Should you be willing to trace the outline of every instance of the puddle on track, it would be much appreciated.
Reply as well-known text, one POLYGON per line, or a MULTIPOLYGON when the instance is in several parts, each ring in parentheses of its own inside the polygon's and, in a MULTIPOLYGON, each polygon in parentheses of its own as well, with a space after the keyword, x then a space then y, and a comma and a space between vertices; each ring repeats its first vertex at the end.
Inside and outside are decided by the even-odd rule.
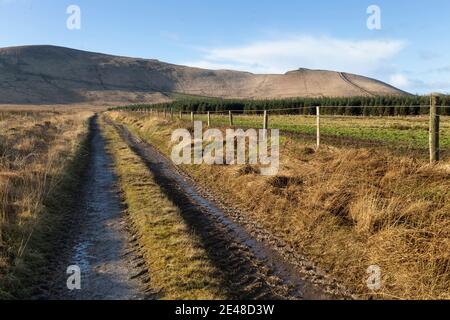
POLYGON ((75 235, 70 246, 63 255, 67 256, 64 264, 57 268, 59 273, 56 280, 56 285, 51 296, 52 299, 87 300, 140 300, 145 298, 144 287, 139 278, 133 277, 141 271, 136 269, 136 264, 129 238, 129 233, 126 229, 126 220, 116 184, 116 177, 113 171, 112 160, 105 150, 105 143, 95 119, 92 128, 91 161, 79 199, 80 206, 79 221, 76 225, 77 230, 73 230, 75 235), (68 291, 66 284, 67 279, 66 268, 70 265, 77 265, 81 270, 81 290, 68 291))

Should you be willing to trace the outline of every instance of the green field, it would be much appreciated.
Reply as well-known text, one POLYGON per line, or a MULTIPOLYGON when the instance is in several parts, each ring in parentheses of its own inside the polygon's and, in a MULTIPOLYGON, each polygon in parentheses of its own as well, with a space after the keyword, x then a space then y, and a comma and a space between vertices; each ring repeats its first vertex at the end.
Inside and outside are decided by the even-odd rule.
MULTIPOLYGON (((334 116, 321 116, 321 133, 324 138, 330 137, 345 138, 349 138, 361 141, 374 142, 378 142, 394 146, 399 145, 410 148, 420 149, 428 147, 429 131, 429 118, 425 116, 417 117, 356 117, 334 116)), ((271 115, 269 118, 269 128, 275 128, 286 132, 299 133, 314 136, 316 132, 316 118, 312 116, 288 115, 271 115)), ((263 120, 262 116, 234 114, 234 126, 246 128, 262 128, 263 120)), ((450 149, 450 117, 441 117, 441 149, 450 149)), ((212 126, 226 126, 230 123, 228 115, 222 114, 211 114, 212 126)), ((207 118, 203 113, 202 115, 196 115, 196 120, 201 120, 206 122, 207 118)), ((188 120, 190 115, 185 114, 183 119, 188 120)))

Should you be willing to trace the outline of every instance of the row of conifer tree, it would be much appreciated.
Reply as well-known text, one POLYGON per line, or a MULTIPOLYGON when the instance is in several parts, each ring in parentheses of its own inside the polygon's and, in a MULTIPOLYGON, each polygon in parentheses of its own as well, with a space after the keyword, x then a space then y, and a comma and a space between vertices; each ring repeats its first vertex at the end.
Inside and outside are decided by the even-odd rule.
MULTIPOLYGON (((230 110, 239 113, 257 113, 267 109, 270 113, 283 114, 316 114, 315 106, 321 106, 321 114, 359 116, 401 116, 429 114, 430 96, 416 96, 393 96, 361 97, 339 98, 301 98, 258 100, 229 99, 194 97, 188 97, 179 98, 171 102, 150 105, 142 104, 119 107, 115 109, 140 110, 164 110, 176 112, 180 111, 187 112, 205 112, 209 111, 216 112, 226 112, 230 110)), ((441 111, 441 115, 450 115, 450 96, 440 96, 438 105, 442 106, 441 111)))

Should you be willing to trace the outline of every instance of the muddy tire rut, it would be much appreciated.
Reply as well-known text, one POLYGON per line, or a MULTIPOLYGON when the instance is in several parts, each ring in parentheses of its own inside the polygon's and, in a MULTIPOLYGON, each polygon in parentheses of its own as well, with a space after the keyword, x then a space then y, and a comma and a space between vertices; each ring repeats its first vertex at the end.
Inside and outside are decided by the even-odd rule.
POLYGON ((138 300, 147 299, 153 297, 148 293, 145 283, 147 275, 140 258, 138 243, 134 240, 129 226, 129 222, 122 204, 111 157, 106 153, 105 142, 102 136, 95 117, 91 123, 90 163, 79 196, 78 206, 71 222, 68 237, 65 241, 65 246, 55 259, 54 276, 44 288, 49 288, 41 294, 39 298, 45 299, 82 300, 138 300), (67 267, 75 265, 81 269, 81 290, 69 290, 66 283, 69 276, 66 273, 67 267))
MULTIPOLYGON (((303 259, 285 259, 293 253, 287 247, 280 251, 275 249, 270 243, 273 239, 259 229, 255 224, 250 222, 242 223, 245 219, 241 213, 236 209, 225 206, 213 194, 197 185, 187 174, 177 168, 173 163, 150 144, 134 136, 125 126, 119 125, 107 120, 109 125, 113 125, 123 139, 129 146, 146 164, 165 194, 180 210, 183 218, 195 234, 199 236, 211 260, 223 273, 228 291, 231 299, 332 299, 348 297, 345 289, 339 286, 335 280, 327 279, 324 275, 303 259)), ((274 241, 275 247, 283 247, 280 241, 274 241)))
MULTIPOLYGON (((146 164, 163 192, 180 210, 182 217, 190 228, 199 238, 211 261, 220 272, 229 299, 331 299, 348 297, 344 289, 327 279, 302 257, 292 257, 292 252, 280 241, 259 229, 256 223, 247 220, 239 210, 226 205, 212 193, 196 184, 191 178, 177 167, 154 147, 136 137, 125 127, 106 119, 108 124, 114 126, 124 141, 146 164)), ((67 222, 67 238, 62 241, 60 252, 56 253, 49 268, 51 272, 35 299, 78 300, 140 300, 158 298, 149 287, 151 271, 147 270, 132 223, 128 218, 121 200, 113 165, 113 160, 106 151, 105 143, 95 116, 91 124, 90 163, 72 220, 67 222), (66 267, 74 265, 81 269, 81 290, 68 290, 66 267)))

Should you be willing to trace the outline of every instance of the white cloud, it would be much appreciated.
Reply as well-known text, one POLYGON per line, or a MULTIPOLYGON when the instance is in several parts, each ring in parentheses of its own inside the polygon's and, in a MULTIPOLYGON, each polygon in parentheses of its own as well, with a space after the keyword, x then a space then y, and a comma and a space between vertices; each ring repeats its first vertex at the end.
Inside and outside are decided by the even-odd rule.
POLYGON ((411 87, 411 83, 410 81, 405 75, 401 74, 394 74, 390 76, 389 83, 394 86, 403 89, 410 89, 411 87))
POLYGON ((387 63, 405 47, 405 42, 398 40, 350 40, 327 37, 299 36, 293 36, 284 39, 261 41, 239 46, 225 47, 202 49, 203 55, 199 60, 187 62, 184 64, 205 68, 242 70, 257 73, 284 73, 301 67, 315 69, 324 69, 351 72, 362 74, 370 74, 387 63))
POLYGON ((432 92, 450 93, 450 81, 438 81, 430 79, 424 80, 413 77, 407 77, 406 75, 399 73, 390 75, 388 82, 391 83, 390 84, 403 90, 425 94, 432 92))

